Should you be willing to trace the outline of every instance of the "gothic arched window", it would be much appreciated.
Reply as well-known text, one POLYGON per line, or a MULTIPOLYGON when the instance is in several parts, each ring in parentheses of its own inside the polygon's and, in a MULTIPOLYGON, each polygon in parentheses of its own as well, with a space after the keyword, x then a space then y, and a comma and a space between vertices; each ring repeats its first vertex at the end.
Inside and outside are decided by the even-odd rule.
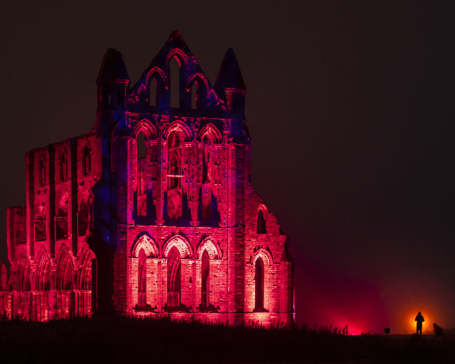
POLYGON ((146 138, 144 133, 140 132, 137 137, 137 216, 143 216, 147 215, 146 197, 147 193, 147 177, 146 168, 147 164, 146 153, 147 155, 146 138))
POLYGON ((171 95, 170 96, 171 100, 170 105, 173 108, 180 108, 180 84, 181 72, 180 63, 175 56, 170 60, 169 65, 170 88, 171 95))
POLYGON ((264 309, 264 265, 263 261, 260 257, 256 260, 255 267, 255 311, 263 311, 264 309))
POLYGON ((57 266, 56 277, 57 289, 62 290, 73 290, 73 275, 74 267, 71 256, 68 251, 63 251, 58 260, 57 266))
POLYGON ((158 106, 158 84, 156 79, 154 78, 152 78, 150 82, 149 89, 150 87, 149 104, 151 106, 158 106))
POLYGON ((202 183, 206 183, 211 182, 210 166, 211 154, 211 143, 208 137, 206 136, 205 136, 202 141, 203 153, 203 164, 202 179, 202 183))
POLYGON ((168 306, 173 307, 180 307, 181 282, 181 262, 180 253, 176 247, 174 246, 171 250, 168 256, 168 265, 167 284, 168 298, 167 302, 168 306))
POLYGON ((91 170, 91 159, 90 150, 88 146, 86 146, 83 151, 82 160, 82 171, 84 176, 86 176, 90 174, 91 170))
POLYGON ((146 288, 147 284, 146 273, 146 257, 145 253, 143 249, 140 250, 138 261, 138 306, 141 307, 145 307, 146 305, 146 288))
POLYGON ((266 226, 266 222, 264 218, 262 209, 259 209, 257 219, 257 233, 260 234, 265 234, 267 233, 266 226))
POLYGON ((209 285, 210 265, 210 261, 209 256, 206 250, 204 250, 204 252, 202 256, 202 262, 201 273, 202 277, 201 302, 201 306, 204 307, 208 307, 210 303, 209 290, 209 285))
POLYGON ((181 188, 182 170, 182 160, 180 139, 178 133, 173 132, 169 135, 168 142, 168 167, 169 185, 169 189, 181 188))

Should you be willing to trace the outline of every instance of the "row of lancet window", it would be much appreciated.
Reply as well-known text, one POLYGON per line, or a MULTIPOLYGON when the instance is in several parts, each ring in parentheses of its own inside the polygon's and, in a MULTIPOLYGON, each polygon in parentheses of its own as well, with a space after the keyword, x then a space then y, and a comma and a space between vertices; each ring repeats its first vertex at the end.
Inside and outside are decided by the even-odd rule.
MULTIPOLYGON (((173 247, 169 253, 168 257, 167 272, 167 307, 179 307, 181 304, 181 260, 180 253, 176 247, 173 247)), ((206 308, 210 306, 210 257, 205 249, 202 255, 201 274, 201 308, 206 308)), ((262 258, 259 257, 255 263, 255 311, 264 311, 264 264, 262 258)), ((147 307, 146 296, 147 283, 146 266, 146 254, 142 248, 139 254, 138 269, 138 308, 147 307)))
MULTIPOLYGON (((181 304, 181 260, 180 253, 176 247, 173 247, 170 251, 168 256, 167 273, 167 307, 179 307, 181 304)), ((138 264, 138 307, 146 307, 146 289, 147 285, 146 266, 146 256, 144 250, 140 250, 138 264)), ((201 307, 205 308, 210 306, 209 289, 210 263, 209 256, 205 249, 202 258, 202 264, 201 281, 202 285, 201 294, 201 307)))
POLYGON ((68 250, 63 250, 60 254, 56 262, 55 276, 52 273, 50 258, 45 254, 41 254, 36 263, 37 265, 34 277, 35 281, 33 300, 33 307, 31 299, 31 278, 30 263, 24 254, 18 260, 13 282, 13 289, 20 294, 17 298, 15 295, 15 308, 20 310, 12 314, 23 317, 24 312, 28 312, 28 317, 40 321, 47 321, 49 318, 50 296, 52 277, 55 277, 55 289, 57 290, 57 296, 54 303, 58 308, 54 310, 54 317, 64 317, 68 318, 76 316, 84 316, 90 314, 95 307, 95 301, 92 301, 92 289, 96 290, 96 259, 94 255, 91 251, 87 251, 76 274, 72 258, 68 250), (77 306, 75 303, 75 292, 79 293, 78 294, 77 306))
MULTIPOLYGON (((58 167, 56 168, 56 172, 58 176, 60 182, 65 181, 68 177, 68 163, 67 156, 66 152, 62 152, 59 157, 58 162, 58 167)), ((89 175, 91 171, 91 158, 90 149, 86 146, 83 151, 82 156, 82 174, 85 176, 89 175)), ((47 181, 46 174, 46 166, 45 159, 43 158, 39 161, 38 168, 38 179, 40 186, 45 186, 47 181)))
MULTIPOLYGON (((182 106, 180 100, 181 95, 180 80, 182 79, 181 70, 179 63, 174 56, 169 63, 170 90, 171 94, 170 105, 173 108, 179 108, 182 106)), ((159 106, 163 97, 164 89, 162 86, 163 81, 158 73, 154 73, 150 81, 149 88, 150 92, 149 99, 150 106, 159 106)), ((197 78, 193 83, 191 89, 191 105, 187 105, 194 109, 198 109, 203 101, 205 89, 202 85, 203 81, 197 78)))

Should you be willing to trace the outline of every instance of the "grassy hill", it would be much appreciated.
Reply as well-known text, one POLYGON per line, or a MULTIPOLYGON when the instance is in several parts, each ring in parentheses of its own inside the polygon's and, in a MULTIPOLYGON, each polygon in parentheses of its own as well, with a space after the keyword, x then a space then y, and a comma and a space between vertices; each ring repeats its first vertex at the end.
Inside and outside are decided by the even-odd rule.
POLYGON ((372 335, 351 336, 334 333, 333 328, 313 327, 294 328, 290 330, 202 325, 196 322, 188 323, 173 322, 167 319, 153 320, 141 320, 120 317, 112 318, 79 319, 44 323, 15 321, 7 322, 0 322, 0 362, 11 363, 122 363, 258 363, 314 361, 335 362, 358 362, 362 361, 375 362, 393 361, 398 362, 418 361, 427 362, 442 362, 455 361, 455 336, 450 335, 443 338, 431 336, 418 337, 412 336, 389 337, 372 335))

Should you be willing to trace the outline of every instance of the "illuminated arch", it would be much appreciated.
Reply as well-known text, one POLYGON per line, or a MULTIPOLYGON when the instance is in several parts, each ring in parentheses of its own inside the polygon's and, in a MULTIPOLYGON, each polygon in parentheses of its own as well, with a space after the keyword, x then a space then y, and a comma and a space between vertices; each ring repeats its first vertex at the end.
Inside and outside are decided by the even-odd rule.
POLYGON ((169 136, 172 132, 176 132, 180 135, 184 136, 183 141, 191 141, 192 139, 192 132, 190 128, 183 122, 179 120, 177 120, 172 123, 169 126, 166 130, 164 134, 166 141, 169 137, 169 136))
POLYGON ((192 249, 190 244, 185 237, 184 237, 180 235, 176 235, 172 237, 164 244, 163 249, 163 253, 166 258, 169 256, 169 253, 173 247, 176 247, 179 252, 182 259, 187 258, 192 258, 193 254, 192 253, 192 249))
POLYGON ((145 254, 146 254, 146 257, 156 257, 159 255, 159 251, 158 247, 152 238, 147 234, 142 234, 137 237, 135 243, 134 241, 133 246, 131 252, 132 257, 137 258, 138 258, 141 249, 143 249, 145 254))
POLYGON ((31 282, 30 277, 31 273, 30 262, 24 250, 22 250, 17 261, 16 267, 15 284, 15 290, 22 291, 31 291, 31 282))
MULTIPOLYGON (((149 70, 146 76, 146 80, 144 84, 149 85, 152 79, 155 79, 158 85, 159 83, 164 84, 164 80, 166 79, 166 76, 162 69, 158 67, 153 67, 153 68, 149 70)), ((148 89, 149 87, 145 88, 148 89)))
POLYGON ((205 250, 208 254, 211 260, 216 259, 221 259, 222 257, 222 252, 220 248, 218 243, 214 240, 212 238, 208 237, 208 238, 204 239, 199 245, 197 249, 197 256, 199 260, 202 260, 202 256, 205 250))
POLYGON ((202 141, 204 137, 206 137, 213 143, 220 143, 222 140, 222 135, 218 128, 211 123, 210 123, 206 125, 200 130, 198 137, 199 141, 202 141))
POLYGON ((72 290, 74 286, 74 265, 72 255, 69 251, 66 245, 62 245, 61 249, 60 249, 56 267, 56 288, 59 290, 72 290))
POLYGON ((268 250, 261 247, 261 248, 256 251, 251 257, 250 262, 254 265, 259 257, 262 258, 263 262, 269 266, 270 266, 274 263, 273 258, 271 254, 268 250))
POLYGON ((35 289, 38 290, 43 290, 47 291, 51 289, 51 272, 53 269, 53 265, 47 253, 46 248, 42 247, 39 252, 36 266, 35 289))
POLYGON ((265 217, 265 214, 269 212, 267 208, 264 204, 260 204, 262 205, 259 205, 256 211, 256 233, 261 234, 267 234, 267 221, 265 217))
POLYGON ((85 250, 80 254, 79 261, 80 268, 78 273, 78 288, 82 290, 92 290, 92 261, 97 258, 91 249, 85 248, 85 250))
POLYGON ((157 132, 155 127, 150 121, 146 119, 143 119, 138 122, 133 131, 133 134, 134 138, 138 138, 139 133, 143 132, 146 138, 146 139, 155 138, 156 138, 157 132))
POLYGON ((190 97, 193 103, 193 96, 194 100, 196 109, 204 108, 207 103, 208 99, 208 93, 209 85, 207 80, 205 76, 201 73, 196 73, 188 79, 186 90, 190 97), (194 86, 196 87, 194 96, 192 90, 194 86))
MULTIPOLYGON (((201 82, 204 86, 205 96, 208 97, 208 94, 209 86, 207 78, 201 73, 196 73, 190 77, 187 84, 187 91, 188 93, 191 89, 192 85, 194 82, 198 82, 199 79, 201 82)), ((199 82, 198 85, 200 84, 199 82)))
POLYGON ((175 58, 181 69, 185 67, 187 67, 186 66, 188 62, 188 57, 185 53, 185 52, 178 48, 173 48, 168 54, 166 58, 165 67, 166 65, 166 70, 169 70, 169 65, 171 58, 175 58))

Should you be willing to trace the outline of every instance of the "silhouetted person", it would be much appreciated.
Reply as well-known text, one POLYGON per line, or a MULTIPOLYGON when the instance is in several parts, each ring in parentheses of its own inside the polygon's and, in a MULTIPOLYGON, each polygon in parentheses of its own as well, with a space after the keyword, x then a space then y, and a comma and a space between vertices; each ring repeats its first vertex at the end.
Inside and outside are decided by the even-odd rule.
POLYGON ((438 337, 443 337, 443 330, 440 326, 435 323, 433 325, 435 335, 438 337))
POLYGON ((423 315, 422 317, 421 312, 419 312, 415 319, 415 320, 417 323, 417 333, 418 335, 420 331, 420 335, 422 335, 422 323, 425 321, 423 315))

